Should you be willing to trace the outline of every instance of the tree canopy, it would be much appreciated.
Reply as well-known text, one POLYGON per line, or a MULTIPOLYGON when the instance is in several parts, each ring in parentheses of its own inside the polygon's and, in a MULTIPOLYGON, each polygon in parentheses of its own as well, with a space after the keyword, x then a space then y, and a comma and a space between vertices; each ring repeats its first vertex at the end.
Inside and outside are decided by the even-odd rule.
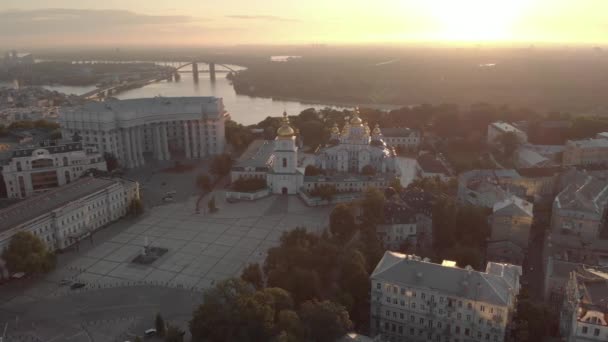
POLYGON ((220 177, 229 174, 233 162, 231 157, 227 154, 222 154, 216 156, 212 159, 210 167, 210 171, 214 174, 220 177))
POLYGON ((20 231, 13 236, 8 246, 4 251, 2 256, 5 261, 10 272, 14 273, 18 272, 35 273, 47 272, 51 270, 55 267, 55 255, 47 249, 46 245, 36 236, 30 232, 20 231))

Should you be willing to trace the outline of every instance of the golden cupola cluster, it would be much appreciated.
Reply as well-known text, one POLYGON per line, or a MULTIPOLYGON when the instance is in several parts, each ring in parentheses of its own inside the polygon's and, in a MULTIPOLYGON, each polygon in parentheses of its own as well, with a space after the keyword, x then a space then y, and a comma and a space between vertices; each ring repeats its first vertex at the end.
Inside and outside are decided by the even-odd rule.
POLYGON ((287 137, 291 137, 295 135, 295 133, 294 129, 290 126, 288 117, 286 112, 283 113, 282 125, 278 128, 277 132, 277 136, 287 138, 287 137))
POLYGON ((363 121, 359 116, 359 107, 355 108, 354 114, 350 121, 350 124, 353 126, 361 126, 363 125, 363 121))

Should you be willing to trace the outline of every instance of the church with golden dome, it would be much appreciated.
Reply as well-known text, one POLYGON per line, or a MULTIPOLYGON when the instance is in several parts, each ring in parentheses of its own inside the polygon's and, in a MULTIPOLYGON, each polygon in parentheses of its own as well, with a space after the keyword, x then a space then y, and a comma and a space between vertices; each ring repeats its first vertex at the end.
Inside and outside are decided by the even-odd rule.
POLYGON ((283 113, 282 121, 274 140, 255 140, 232 168, 231 177, 233 182, 240 178, 265 178, 270 194, 300 194, 303 198, 318 186, 327 185, 334 187, 339 193, 350 194, 359 192, 370 186, 381 188, 388 186, 398 175, 395 149, 386 145, 381 129, 376 125, 373 130, 360 117, 356 109, 351 118, 347 119, 342 131, 336 124, 330 130, 330 138, 328 144, 312 154, 298 156, 298 133, 290 124, 287 114, 283 113), (305 168, 311 164, 322 171, 321 175, 305 176, 305 168))
POLYGON ((357 174, 362 172, 364 167, 373 168, 374 173, 392 173, 396 172, 396 154, 392 148, 387 147, 383 139, 382 132, 377 124, 372 131, 368 124, 362 120, 359 116, 358 110, 355 110, 353 117, 347 120, 341 132, 335 124, 331 130, 331 134, 329 145, 319 150, 316 156, 316 166, 326 171, 357 174))

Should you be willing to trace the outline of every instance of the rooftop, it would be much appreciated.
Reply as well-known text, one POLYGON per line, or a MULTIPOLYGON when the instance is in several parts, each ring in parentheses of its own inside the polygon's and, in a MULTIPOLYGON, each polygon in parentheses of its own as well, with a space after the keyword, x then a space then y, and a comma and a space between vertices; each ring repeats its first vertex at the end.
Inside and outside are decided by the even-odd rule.
POLYGON ((518 281, 522 273, 522 267, 508 264, 501 264, 492 262, 488 263, 485 272, 479 272, 469 267, 465 268, 449 267, 423 260, 419 257, 412 255, 408 255, 387 251, 372 273, 371 278, 384 280, 393 283, 419 287, 430 288, 454 296, 503 306, 510 305, 519 288, 518 281))
POLYGON ((238 168, 239 167, 268 167, 270 164, 274 149, 274 141, 270 140, 257 139, 253 141, 241 155, 236 162, 234 166, 238 168))
POLYGON ((404 127, 388 127, 386 128, 382 128, 381 131, 383 136, 388 137, 406 137, 417 134, 418 133, 417 131, 410 128, 404 127))
POLYGON ((420 167, 424 172, 431 173, 437 173, 442 174, 449 175, 449 172, 440 160, 430 153, 425 153, 418 156, 417 161, 420 167))
POLYGON ((71 183, 38 195, 31 197, 4 209, 0 210, 0 232, 7 230, 61 207, 68 203, 78 200, 85 196, 89 195, 106 188, 113 184, 125 180, 113 179, 104 179, 100 178, 86 177, 77 180, 71 183))
POLYGON ((559 193, 555 199, 556 204, 560 209, 564 209, 584 211, 598 214, 602 213, 608 199, 608 181, 600 179, 587 175, 583 175, 573 178, 563 191, 559 193))
POLYGON ((586 139, 582 140, 569 140, 567 143, 568 146, 575 146, 579 148, 608 148, 608 139, 586 139))
MULTIPOLYGON (((586 309, 594 309, 608 314, 608 273, 602 270, 591 268, 579 267, 575 272, 576 283, 578 287, 581 304, 586 309)), ((584 311, 580 315, 584 316, 584 311)))
POLYGON ((95 122, 110 122, 117 119, 121 120, 125 120, 171 114, 210 114, 211 116, 218 117, 224 114, 224 108, 221 98, 213 97, 162 97, 158 96, 153 98, 144 98, 121 100, 108 100, 101 102, 88 102, 80 106, 62 108, 60 115, 63 119, 67 119, 73 114, 88 115, 88 120, 95 122))
POLYGON ((493 207, 493 211, 494 215, 507 215, 511 216, 515 215, 520 216, 526 216, 533 217, 533 205, 529 202, 518 197, 513 195, 499 202, 495 203, 493 207))
POLYGON ((508 123, 499 121, 491 124, 494 127, 504 133, 505 132, 523 133, 521 130, 508 123))

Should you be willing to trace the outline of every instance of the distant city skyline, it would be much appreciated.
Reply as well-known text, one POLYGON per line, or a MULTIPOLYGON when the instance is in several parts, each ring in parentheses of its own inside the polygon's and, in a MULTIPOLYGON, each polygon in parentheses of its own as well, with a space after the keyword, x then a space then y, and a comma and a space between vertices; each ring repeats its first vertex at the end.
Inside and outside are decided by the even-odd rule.
POLYGON ((292 1, 262 0, 257 1, 227 0, 220 2, 186 0, 162 1, 156 0, 106 1, 76 0, 5 0, 0 3, 0 45, 13 47, 86 46, 158 45, 173 46, 253 44, 306 44, 317 43, 340 44, 423 42, 468 43, 512 43, 604 44, 608 42, 608 27, 605 23, 605 15, 608 11, 608 0, 375 0, 292 1))

